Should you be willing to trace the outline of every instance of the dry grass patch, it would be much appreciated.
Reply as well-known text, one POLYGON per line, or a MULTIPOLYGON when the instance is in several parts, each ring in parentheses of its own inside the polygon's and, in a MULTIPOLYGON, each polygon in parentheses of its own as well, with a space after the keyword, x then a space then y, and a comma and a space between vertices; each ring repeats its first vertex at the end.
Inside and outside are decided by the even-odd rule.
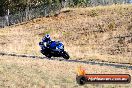
POLYGON ((52 88, 90 88, 105 88, 129 88, 132 86, 131 82, 130 84, 90 84, 82 86, 77 85, 75 79, 76 75, 77 67, 81 66, 85 68, 86 68, 87 73, 92 74, 107 74, 111 73, 116 74, 128 74, 132 75, 132 71, 128 69, 119 69, 112 67, 105 66, 91 65, 84 64, 78 63, 73 63, 61 61, 57 61, 37 59, 23 58, 19 57, 1 56, 0 59, 0 87, 3 88, 26 88, 52 88))
POLYGON ((23 54, 41 55, 39 51, 40 49, 38 45, 39 42, 44 35, 44 34, 49 33, 54 40, 59 40, 63 42, 71 57, 74 59, 82 58, 82 60, 89 60, 91 56, 95 58, 91 58, 93 59, 98 59, 108 61, 119 62, 132 63, 131 58, 132 60, 132 27, 131 29, 132 23, 132 5, 113 5, 111 6, 100 6, 96 7, 80 8, 69 8, 62 10, 61 15, 60 13, 57 17, 53 17, 45 18, 45 17, 32 20, 32 21, 19 25, 15 25, 10 27, 6 27, 6 28, 0 30, 0 50, 1 52, 5 52, 23 54))

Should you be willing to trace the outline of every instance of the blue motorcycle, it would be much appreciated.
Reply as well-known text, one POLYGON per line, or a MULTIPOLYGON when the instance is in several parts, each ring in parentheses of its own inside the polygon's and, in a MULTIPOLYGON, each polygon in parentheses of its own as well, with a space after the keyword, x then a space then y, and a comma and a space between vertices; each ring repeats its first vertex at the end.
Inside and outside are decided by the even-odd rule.
POLYGON ((64 46, 62 42, 58 41, 51 41, 51 42, 48 47, 45 47, 43 43, 44 42, 39 42, 39 44, 41 47, 41 53, 44 55, 49 58, 54 57, 62 57, 67 60, 70 58, 69 54, 64 50, 64 46))

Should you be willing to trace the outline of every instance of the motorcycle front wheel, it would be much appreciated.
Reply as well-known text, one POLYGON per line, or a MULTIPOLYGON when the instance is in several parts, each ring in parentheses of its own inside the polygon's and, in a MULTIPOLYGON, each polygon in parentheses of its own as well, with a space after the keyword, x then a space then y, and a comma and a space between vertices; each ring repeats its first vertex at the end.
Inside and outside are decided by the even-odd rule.
POLYGON ((65 51, 63 51, 62 57, 67 60, 70 58, 69 54, 65 51))

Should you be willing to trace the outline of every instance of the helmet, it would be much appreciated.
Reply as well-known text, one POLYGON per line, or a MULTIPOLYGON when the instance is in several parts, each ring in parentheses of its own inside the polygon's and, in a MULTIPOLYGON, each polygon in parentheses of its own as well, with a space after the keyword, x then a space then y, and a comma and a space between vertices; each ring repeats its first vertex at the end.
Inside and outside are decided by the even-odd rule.
POLYGON ((50 35, 48 33, 47 35, 46 33, 45 38, 50 39, 50 35))

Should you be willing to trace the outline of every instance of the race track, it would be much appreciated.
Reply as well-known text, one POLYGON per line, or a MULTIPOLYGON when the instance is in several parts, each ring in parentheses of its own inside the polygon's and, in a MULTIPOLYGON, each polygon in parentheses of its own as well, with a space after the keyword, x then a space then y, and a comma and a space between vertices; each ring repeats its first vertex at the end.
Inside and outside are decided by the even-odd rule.
POLYGON ((121 63, 109 62, 96 60, 92 61, 86 61, 76 60, 68 59, 70 60, 65 60, 62 58, 50 58, 50 59, 46 57, 38 56, 28 55, 24 55, 9 53, 2 53, 1 51, 0 56, 7 56, 20 57, 25 57, 35 59, 44 59, 55 60, 68 62, 77 63, 81 63, 93 65, 105 66, 109 66, 117 68, 126 69, 132 70, 132 65, 131 65, 128 63, 121 63))

